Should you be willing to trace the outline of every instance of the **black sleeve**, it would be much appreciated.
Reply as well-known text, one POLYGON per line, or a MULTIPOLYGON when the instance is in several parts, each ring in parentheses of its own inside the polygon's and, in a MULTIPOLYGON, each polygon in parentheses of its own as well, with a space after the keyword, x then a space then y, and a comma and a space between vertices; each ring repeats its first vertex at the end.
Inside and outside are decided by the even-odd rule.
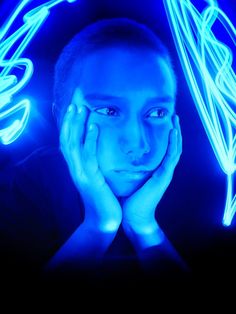
POLYGON ((1 261, 11 269, 40 271, 45 263, 50 259, 64 242, 81 222, 82 216, 78 194, 71 182, 68 174, 61 159, 57 154, 39 151, 20 163, 1 174, 1 190, 0 231, 1 261))
POLYGON ((192 273, 190 268, 180 254, 175 249, 168 239, 165 239, 165 241, 159 245, 154 246, 144 249, 139 255, 140 263, 145 275, 150 278, 174 282, 175 280, 180 281, 187 280, 191 279, 192 273))
POLYGON ((9 179, 4 186, 4 194, 1 198, 0 224, 1 250, 1 258, 2 262, 7 263, 9 267, 20 268, 37 268, 48 259, 51 253, 56 247, 58 235, 52 212, 50 211, 49 198, 42 185, 40 185, 40 177, 37 182, 33 180, 26 168, 20 168, 14 167, 8 175, 9 179))

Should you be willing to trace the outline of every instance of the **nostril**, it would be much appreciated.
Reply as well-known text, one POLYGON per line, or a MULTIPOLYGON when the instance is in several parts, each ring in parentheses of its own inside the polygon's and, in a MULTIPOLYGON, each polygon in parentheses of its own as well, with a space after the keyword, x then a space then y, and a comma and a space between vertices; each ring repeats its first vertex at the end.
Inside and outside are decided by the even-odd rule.
POLYGON ((133 164, 135 166, 137 166, 143 164, 145 156, 146 157, 147 152, 146 152, 143 150, 130 150, 126 155, 128 156, 129 162, 133 164))
POLYGON ((150 144, 150 135, 146 129, 139 124, 132 128, 132 129, 128 128, 124 130, 123 128, 123 131, 121 135, 120 142, 121 148, 123 152, 124 153, 128 155, 137 155, 139 159, 142 156, 149 153, 151 149, 150 144))
POLYGON ((130 156, 132 158, 137 159, 141 158, 145 155, 149 154, 150 152, 150 146, 148 145, 137 145, 135 148, 134 144, 132 148, 131 146, 133 145, 125 146, 127 147, 123 146, 123 149, 122 149, 125 154, 130 156))

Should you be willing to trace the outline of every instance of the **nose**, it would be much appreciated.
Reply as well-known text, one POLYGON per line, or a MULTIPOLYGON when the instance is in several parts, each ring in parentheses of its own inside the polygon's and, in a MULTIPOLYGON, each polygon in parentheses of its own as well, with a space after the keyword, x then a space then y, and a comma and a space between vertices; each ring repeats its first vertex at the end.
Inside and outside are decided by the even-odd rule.
POLYGON ((124 154, 128 155, 130 159, 134 164, 139 162, 144 156, 150 152, 150 144, 149 133, 147 129, 143 124, 143 123, 136 118, 134 119, 130 119, 126 121, 121 130, 120 143, 121 149, 124 154))

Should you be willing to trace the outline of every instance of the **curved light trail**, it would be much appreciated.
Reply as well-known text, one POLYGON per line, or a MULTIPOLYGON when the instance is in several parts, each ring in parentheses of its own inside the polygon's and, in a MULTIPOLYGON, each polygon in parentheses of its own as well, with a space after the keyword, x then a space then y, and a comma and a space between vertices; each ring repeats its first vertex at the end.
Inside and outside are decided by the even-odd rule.
POLYGON ((0 30, 0 141, 5 145, 12 143, 21 135, 27 124, 30 111, 30 102, 26 99, 22 100, 16 104, 13 104, 13 96, 25 87, 29 81, 33 73, 33 64, 30 59, 21 57, 23 53, 47 18, 50 12, 50 9, 62 2, 74 2, 77 0, 55 0, 49 1, 34 8, 23 15, 23 25, 13 32, 11 32, 14 23, 25 8, 33 0, 22 0, 17 6, 11 15, 1 27, 0 30))
POLYGON ((218 39, 216 33, 213 29, 216 22, 220 22, 235 47, 236 43, 236 31, 234 26, 228 17, 219 7, 215 0, 208 0, 206 8, 200 13, 190 0, 163 0, 175 44, 190 91, 197 109, 198 113, 217 159, 221 168, 227 177, 227 190, 225 206, 222 223, 226 226, 230 225, 235 214, 236 208, 236 195, 233 188, 233 183, 236 166, 235 160, 236 154, 236 137, 235 133, 236 125, 236 115, 235 111, 236 103, 236 76, 232 67, 233 59, 233 54, 231 49, 224 43, 218 39))

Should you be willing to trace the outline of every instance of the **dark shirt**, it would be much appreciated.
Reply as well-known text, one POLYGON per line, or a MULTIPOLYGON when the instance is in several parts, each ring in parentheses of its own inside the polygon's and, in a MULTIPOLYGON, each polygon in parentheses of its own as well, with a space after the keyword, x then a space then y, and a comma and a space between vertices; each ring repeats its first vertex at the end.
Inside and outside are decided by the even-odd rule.
POLYGON ((51 257, 82 221, 83 217, 83 207, 79 196, 71 180, 65 163, 62 156, 56 148, 41 148, 33 153, 25 159, 12 168, 7 170, 5 177, 5 193, 2 197, 4 203, 1 213, 1 231, 3 235, 4 243, 18 257, 23 259, 33 266, 42 264, 51 257), (6 180, 8 180, 8 184, 6 186, 6 180))
MULTIPOLYGON (((25 159, 6 171, 5 176, 2 174, 2 190, 1 203, 3 204, 1 212, 0 226, 2 251, 2 260, 6 260, 6 263, 17 269, 24 269, 41 272, 41 271, 50 259, 72 234, 83 221, 84 209, 82 200, 72 180, 66 163, 58 148, 52 147, 44 147, 35 151, 25 159)), ((125 235, 122 228, 119 228, 118 232, 113 242, 107 252, 104 259, 102 267, 99 271, 119 278, 121 273, 133 277, 137 276, 140 271, 140 266, 133 248, 131 244, 125 235)), ((149 262, 154 257, 156 265, 159 270, 159 276, 167 273, 171 276, 175 273, 179 272, 178 266, 166 256, 162 248, 157 250, 155 248, 146 251, 143 257, 148 269, 153 269, 153 264, 149 262)))

